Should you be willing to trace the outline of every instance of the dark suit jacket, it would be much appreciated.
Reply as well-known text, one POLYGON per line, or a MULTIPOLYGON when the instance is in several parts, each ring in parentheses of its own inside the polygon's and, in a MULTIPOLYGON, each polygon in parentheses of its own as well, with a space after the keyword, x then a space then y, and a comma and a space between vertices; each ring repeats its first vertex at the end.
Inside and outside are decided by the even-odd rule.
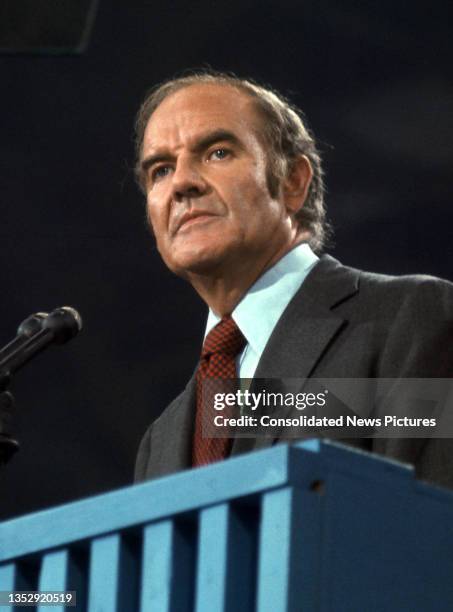
MULTIPOLYGON (((401 378, 450 378, 453 370, 453 284, 428 276, 393 277, 368 273, 344 266, 329 256, 323 256, 307 277, 276 325, 258 365, 254 378, 360 378, 364 379, 401 378)), ((195 381, 193 376, 186 388, 148 429, 138 451, 135 475, 136 480, 153 478, 189 468, 195 409, 195 381)), ((353 445, 414 465, 420 478, 453 488, 453 440, 445 438, 431 439, 397 439, 370 438, 348 441, 353 445)), ((232 455, 262 448, 285 440, 285 432, 276 430, 270 437, 234 439, 232 455)))

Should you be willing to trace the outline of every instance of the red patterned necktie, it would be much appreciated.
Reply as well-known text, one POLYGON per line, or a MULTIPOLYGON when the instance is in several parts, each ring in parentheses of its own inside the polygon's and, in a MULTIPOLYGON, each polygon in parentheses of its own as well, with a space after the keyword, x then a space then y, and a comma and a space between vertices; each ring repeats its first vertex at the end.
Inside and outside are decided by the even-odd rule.
MULTIPOLYGON (((203 345, 200 363, 196 374, 197 394, 197 406, 192 455, 192 465, 196 466, 210 463, 223 459, 229 454, 231 439, 226 436, 219 438, 207 437, 206 433, 213 424, 213 418, 217 413, 213 406, 213 389, 209 387, 207 379, 233 379, 237 378, 235 359, 246 344, 246 340, 231 316, 225 316, 208 334, 203 345)), ((232 391, 232 381, 223 383, 216 381, 212 381, 216 391, 232 391)))

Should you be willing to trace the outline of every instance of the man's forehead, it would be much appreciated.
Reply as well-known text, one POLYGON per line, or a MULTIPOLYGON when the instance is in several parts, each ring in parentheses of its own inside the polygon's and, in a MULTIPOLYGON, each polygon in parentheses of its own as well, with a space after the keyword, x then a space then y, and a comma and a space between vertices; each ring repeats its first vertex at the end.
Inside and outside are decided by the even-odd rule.
POLYGON ((178 136, 183 132, 188 136, 197 132, 207 132, 211 130, 221 130, 237 132, 239 137, 245 129, 256 131, 258 120, 253 100, 250 96, 234 87, 228 85, 206 84, 196 84, 181 89, 169 95, 157 108, 151 116, 146 127, 144 137, 144 148, 159 146, 159 141, 178 136))
POLYGON ((181 88, 170 94, 161 102, 154 113, 155 116, 170 109, 181 108, 189 108, 194 111, 199 108, 215 110, 220 107, 225 108, 231 108, 232 105, 244 108, 248 107, 251 101, 251 96, 233 85, 217 83, 200 83, 189 85, 181 88))

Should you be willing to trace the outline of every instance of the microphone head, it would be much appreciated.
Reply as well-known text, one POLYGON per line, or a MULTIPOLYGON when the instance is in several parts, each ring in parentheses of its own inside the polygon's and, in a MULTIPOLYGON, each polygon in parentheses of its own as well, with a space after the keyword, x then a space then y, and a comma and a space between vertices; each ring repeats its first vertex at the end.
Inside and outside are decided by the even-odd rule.
POLYGON ((17 334, 26 338, 32 337, 42 329, 42 325, 44 321, 47 317, 48 313, 43 312, 39 312, 31 315, 22 322, 19 326, 17 330, 17 334))
POLYGON ((47 329, 53 332, 53 339, 55 343, 62 344, 66 342, 77 335, 82 328, 82 320, 80 315, 77 310, 69 306, 65 306, 56 309, 49 314, 42 324, 42 329, 47 329))

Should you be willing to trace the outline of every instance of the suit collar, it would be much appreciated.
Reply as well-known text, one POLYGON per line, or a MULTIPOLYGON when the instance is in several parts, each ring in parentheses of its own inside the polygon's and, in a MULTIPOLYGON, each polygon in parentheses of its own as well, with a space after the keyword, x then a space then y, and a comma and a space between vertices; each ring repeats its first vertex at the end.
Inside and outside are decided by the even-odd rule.
POLYGON ((291 301, 274 329, 256 370, 255 378, 278 378, 284 377, 306 378, 310 375, 329 343, 345 323, 344 319, 335 312, 335 307, 358 292, 359 272, 343 266, 335 259, 327 255, 322 257, 309 274, 302 286, 291 301))
MULTIPOLYGON (((276 379, 287 378, 308 379, 330 344, 348 322, 334 310, 337 306, 356 294, 359 289, 359 271, 345 267, 332 257, 325 255, 320 259, 290 303, 275 327, 256 370, 255 379, 276 379)), ((266 437, 248 438, 238 438, 233 442, 232 455, 272 445, 276 436, 270 435, 266 437)))
MULTIPOLYGON (((259 357, 264 351, 272 332, 281 316, 294 296, 300 288, 310 271, 319 260, 307 243, 302 243, 293 248, 263 273, 247 291, 232 312, 232 317, 247 340, 248 346, 245 352, 245 359, 241 359, 241 372, 243 376, 247 377, 244 371, 251 373, 257 367, 258 357, 254 362, 254 366, 247 370, 243 362, 248 362, 247 356, 249 353, 259 357)), ((210 331, 221 319, 210 310, 208 318, 206 330, 210 331)))

